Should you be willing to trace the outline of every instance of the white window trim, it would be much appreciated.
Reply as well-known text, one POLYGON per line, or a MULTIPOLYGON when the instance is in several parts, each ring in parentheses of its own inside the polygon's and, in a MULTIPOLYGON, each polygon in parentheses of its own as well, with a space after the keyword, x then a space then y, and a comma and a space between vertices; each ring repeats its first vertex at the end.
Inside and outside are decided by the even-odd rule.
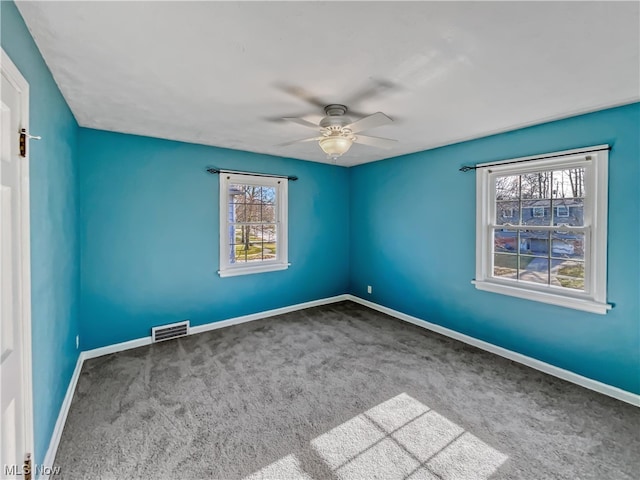
POLYGON ((555 216, 558 218, 566 218, 570 217, 570 211, 568 206, 564 205, 559 205, 554 208, 556 209, 555 216), (560 215, 560 212, 559 214, 561 207, 566 213, 567 214, 560 215))
POLYGON ((535 160, 537 156, 512 159, 497 165, 479 164, 476 172, 476 277, 473 283, 477 289, 605 315, 611 308, 606 299, 607 247, 608 156, 607 145, 597 146, 547 154, 545 157, 557 157, 535 160), (585 234, 585 241, 588 245, 585 254, 585 292, 574 292, 567 289, 524 282, 516 282, 492 277, 493 249, 492 227, 495 216, 495 186, 494 177, 500 175, 527 173, 547 168, 569 168, 583 165, 588 161, 592 162, 592 167, 585 170, 585 190, 590 193, 585 199, 585 207, 584 226, 589 227, 585 234), (580 152, 603 149, 603 150, 587 153, 580 152), (526 163, 515 163, 523 160, 531 160, 526 163))
POLYGON ((502 213, 502 217, 505 218, 513 218, 514 214, 514 208, 506 208, 508 209, 503 209, 502 213), (506 213, 509 212, 508 214, 506 213))
POLYGON ((287 178, 231 174, 227 173, 220 173, 220 192, 219 196, 220 210, 219 226, 220 232, 220 267, 218 271, 219 277, 227 277, 283 270, 289 268, 288 257, 288 183, 287 178), (276 203, 276 220, 277 242, 276 259, 257 263, 242 263, 234 264, 230 263, 230 246, 228 240, 229 230, 228 205, 228 193, 230 184, 237 184, 271 186, 276 187, 277 194, 276 203))
POLYGON ((533 206, 535 207, 531 207, 532 209, 532 217, 537 218, 544 218, 545 216, 545 207, 533 206), (537 212, 541 212, 540 214, 536 214, 537 212))

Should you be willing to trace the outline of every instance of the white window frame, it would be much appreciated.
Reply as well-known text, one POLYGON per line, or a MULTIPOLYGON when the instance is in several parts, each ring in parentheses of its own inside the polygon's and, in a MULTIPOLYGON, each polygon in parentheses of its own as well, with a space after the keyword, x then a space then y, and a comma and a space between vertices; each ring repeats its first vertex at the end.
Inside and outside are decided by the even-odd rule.
POLYGON ((502 217, 505 218, 513 218, 514 214, 514 208, 509 207, 511 208, 506 208, 502 210, 502 217))
POLYGON ((288 261, 288 182, 287 178, 227 173, 220 172, 220 256, 219 260, 220 266, 218 273, 220 277, 226 277, 275 271, 287 269, 290 265, 288 261), (231 184, 255 185, 275 187, 276 191, 276 238, 277 244, 276 259, 267 261, 244 263, 230 263, 229 229, 231 225, 229 221, 229 188, 231 184))
POLYGON ((556 208, 555 215, 558 218, 566 218, 570 217, 570 211, 568 206, 566 205, 559 205, 554 208, 556 208), (561 210, 562 208, 565 213, 561 215, 560 212, 560 208, 561 210))
MULTIPOLYGON (((601 314, 605 314, 612 308, 606 301, 607 245, 608 153, 608 145, 600 145, 573 150, 545 154, 544 157, 556 157, 535 160, 538 156, 517 158, 491 165, 483 164, 478 165, 476 171, 476 200, 477 204, 476 221, 476 277, 473 283, 477 289, 560 306, 601 314), (520 174, 553 169, 577 168, 582 166, 585 170, 584 227, 564 227, 582 231, 585 235, 585 292, 576 291, 566 288, 549 285, 541 285, 526 281, 493 277, 493 230, 504 226, 495 225, 495 178, 499 176, 520 174), (580 153, 586 150, 600 150, 587 153, 580 153)), ((563 228, 556 226, 548 226, 555 231, 563 228)))
POLYGON ((545 207, 534 206, 533 208, 532 206, 532 217, 535 218, 543 218, 545 215, 545 207))

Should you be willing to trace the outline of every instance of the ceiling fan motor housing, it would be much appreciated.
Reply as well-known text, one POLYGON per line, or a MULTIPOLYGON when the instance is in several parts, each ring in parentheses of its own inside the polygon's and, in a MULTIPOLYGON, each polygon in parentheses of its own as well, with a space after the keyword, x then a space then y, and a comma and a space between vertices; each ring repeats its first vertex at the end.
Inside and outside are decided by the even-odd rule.
POLYGON ((342 127, 349 124, 351 122, 349 118, 345 116, 347 110, 346 106, 338 104, 330 104, 324 108, 326 115, 320 122, 319 125, 324 128, 338 127, 342 127))
POLYGON ((345 105, 337 104, 330 104, 324 107, 325 113, 329 116, 340 116, 345 115, 347 111, 347 107, 345 105))

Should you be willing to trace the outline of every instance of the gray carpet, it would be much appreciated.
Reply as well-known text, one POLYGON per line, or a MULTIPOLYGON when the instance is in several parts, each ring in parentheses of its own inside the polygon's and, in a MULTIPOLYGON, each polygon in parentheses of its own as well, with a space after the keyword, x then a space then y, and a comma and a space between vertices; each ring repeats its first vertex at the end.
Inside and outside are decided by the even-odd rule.
POLYGON ((637 479, 640 468, 640 409, 408 324, 348 301, 283 315, 93 359, 84 364, 55 462, 63 470, 57 478, 72 479, 242 479, 293 478, 316 479, 637 479))

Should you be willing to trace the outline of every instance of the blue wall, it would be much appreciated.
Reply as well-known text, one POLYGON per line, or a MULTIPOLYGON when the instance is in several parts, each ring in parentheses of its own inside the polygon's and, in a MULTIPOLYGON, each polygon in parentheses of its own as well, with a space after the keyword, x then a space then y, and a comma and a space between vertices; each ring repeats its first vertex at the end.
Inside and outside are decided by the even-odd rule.
POLYGON ((355 295, 635 393, 640 393, 640 277, 640 246, 638 222, 640 218, 640 103, 625 106, 361 166, 350 169, 351 259, 350 291, 355 295), (606 315, 602 316, 477 290, 469 283, 475 277, 475 174, 457 171, 463 165, 562 150, 606 143, 612 144, 609 175, 608 300, 616 306, 606 315), (366 285, 373 285, 373 295, 366 294, 366 285))
POLYGON ((40 463, 44 458, 54 426, 78 356, 75 345, 75 337, 78 331, 79 263, 77 176, 77 157, 75 153, 78 127, 13 2, 2 1, 0 5, 1 23, 1 45, 30 84, 30 129, 34 134, 42 136, 42 140, 30 142, 31 268, 33 375, 35 446, 35 461, 40 463))
POLYGON ((84 350, 147 336, 152 326, 188 319, 196 325, 345 293, 348 288, 348 241, 349 229, 348 206, 348 170, 340 167, 204 146, 81 128, 79 135, 81 214, 81 346, 84 350), (224 168, 282 174, 297 175, 300 180, 289 183, 289 260, 292 264, 289 270, 225 278, 219 278, 219 189, 218 176, 205 173, 205 167, 211 165, 224 168))

